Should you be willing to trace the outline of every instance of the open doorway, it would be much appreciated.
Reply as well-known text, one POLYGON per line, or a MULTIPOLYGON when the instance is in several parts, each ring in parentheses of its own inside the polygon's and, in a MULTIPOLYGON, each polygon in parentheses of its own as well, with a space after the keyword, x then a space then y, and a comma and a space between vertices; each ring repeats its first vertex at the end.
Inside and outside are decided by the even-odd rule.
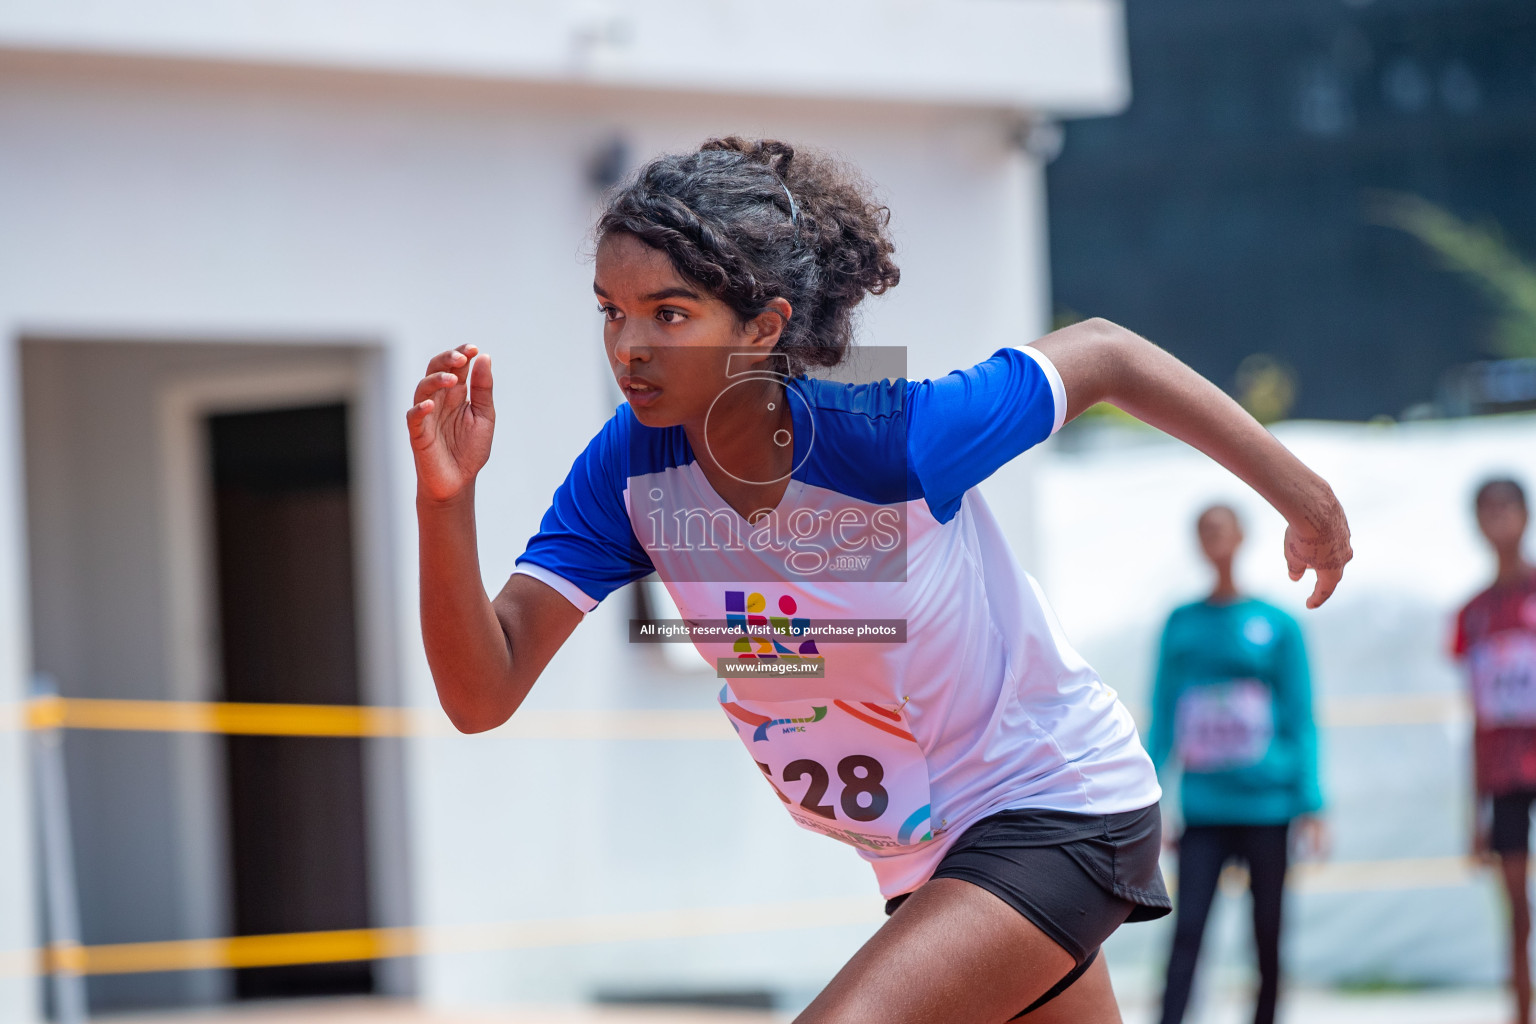
MULTIPOLYGON (((394 578, 382 361, 370 346, 28 338, 22 346, 33 667, 54 677, 65 697, 143 700, 398 704, 394 578)), ((227 737, 215 733, 76 730, 64 738, 84 943, 96 945, 411 923, 410 832, 405 796, 404 740, 227 737)), ((239 996, 360 992, 408 996, 414 989, 413 961, 402 957, 351 967, 240 972, 220 967, 90 977, 92 1013, 134 1012, 223 1002, 239 996)))
MULTIPOLYGON (((345 404, 208 415, 220 664, 224 701, 356 705, 360 698, 352 528, 353 514, 345 404)), ((370 923, 362 740, 352 738, 230 736, 225 738, 233 929, 239 936, 367 927, 370 923)), ((240 999, 366 993, 375 990, 372 963, 339 963, 241 969, 234 986, 240 999)))

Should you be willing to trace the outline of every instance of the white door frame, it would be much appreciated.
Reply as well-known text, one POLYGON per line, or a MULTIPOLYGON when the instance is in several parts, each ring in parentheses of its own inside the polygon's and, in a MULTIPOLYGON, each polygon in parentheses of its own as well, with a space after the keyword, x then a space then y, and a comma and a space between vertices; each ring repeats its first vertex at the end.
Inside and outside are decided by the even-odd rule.
MULTIPOLYGON (((275 363, 268 348, 254 365, 205 370, 167 381, 157 400, 167 609, 168 695, 176 700, 213 701, 222 691, 210 449, 206 421, 210 415, 340 403, 347 406, 360 699, 367 704, 394 704, 400 699, 393 659, 393 613, 387 458, 379 429, 382 359, 377 348, 294 347, 291 365, 275 363)), ((214 735, 177 747, 179 847, 187 852, 187 935, 229 935, 232 927, 225 773, 221 744, 214 735)), ((364 745, 365 804, 371 915, 378 926, 408 923, 410 915, 402 741, 371 741, 364 745)), ((408 994, 414 981, 407 961, 379 961, 376 976, 380 993, 408 994)), ((222 1001, 232 995, 232 976, 227 972, 210 973, 209 991, 197 993, 210 1001, 222 1001)))

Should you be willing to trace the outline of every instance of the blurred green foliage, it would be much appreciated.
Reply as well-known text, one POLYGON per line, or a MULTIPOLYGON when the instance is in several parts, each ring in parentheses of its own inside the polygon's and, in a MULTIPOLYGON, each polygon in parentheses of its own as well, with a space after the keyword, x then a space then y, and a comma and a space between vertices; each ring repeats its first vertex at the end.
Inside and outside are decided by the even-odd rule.
MULTIPOLYGON (((1289 368, 1266 354, 1260 353, 1245 358, 1237 370, 1237 399, 1240 405, 1261 423, 1268 425, 1286 418, 1294 404, 1296 393, 1296 377, 1289 368)), ((1087 408, 1077 417, 1080 422, 1121 425, 1154 430, 1129 413, 1109 403, 1101 402, 1087 408)))
MULTIPOLYGON (((1268 424, 1286 419, 1295 403, 1298 387, 1296 374, 1289 366, 1267 353, 1254 353, 1242 360, 1237 369, 1234 394, 1240 404, 1261 423, 1268 424)), ((1089 423, 1116 424, 1127 426, 1146 427, 1141 421, 1109 403, 1098 403, 1083 411, 1078 419, 1089 423)), ((1085 317, 1068 307, 1057 307, 1053 315, 1052 330, 1058 330, 1081 321, 1085 317)))
POLYGON ((1297 382, 1295 373, 1290 367, 1266 353, 1256 353, 1243 358, 1236 371, 1236 397, 1245 410, 1262 424, 1269 424, 1285 419, 1294 405, 1297 394, 1297 382))
POLYGON ((1471 224, 1422 197, 1406 193, 1378 192, 1370 196, 1370 216, 1377 223, 1409 233, 1439 257, 1442 266, 1469 281, 1501 310, 1490 349, 1504 358, 1536 357, 1536 269, 1508 243, 1496 224, 1471 224))

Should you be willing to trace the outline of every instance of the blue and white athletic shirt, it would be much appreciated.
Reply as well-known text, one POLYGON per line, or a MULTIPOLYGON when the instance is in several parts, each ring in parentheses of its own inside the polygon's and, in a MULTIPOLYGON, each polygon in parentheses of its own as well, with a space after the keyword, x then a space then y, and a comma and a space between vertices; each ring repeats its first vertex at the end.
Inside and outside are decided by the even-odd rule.
POLYGON ((951 842, 970 824, 1001 809, 1030 808, 1105 814, 1141 809, 1161 798, 1155 775, 1127 709, 1067 642, 1037 583, 1017 564, 976 484, 1062 426, 1066 402, 1060 375, 1042 352, 1027 347, 1001 350, 983 363, 936 380, 843 384, 811 379, 785 381, 793 421, 794 469, 779 507, 758 523, 748 523, 716 494, 702 472, 682 428, 645 428, 623 404, 577 460, 517 566, 588 612, 616 588, 656 571, 695 632, 694 646, 722 678, 721 707, 778 798, 799 824, 852 845, 872 864, 885 897, 911 891, 928 879, 951 842), (846 642, 852 629, 904 622, 904 642, 846 642))

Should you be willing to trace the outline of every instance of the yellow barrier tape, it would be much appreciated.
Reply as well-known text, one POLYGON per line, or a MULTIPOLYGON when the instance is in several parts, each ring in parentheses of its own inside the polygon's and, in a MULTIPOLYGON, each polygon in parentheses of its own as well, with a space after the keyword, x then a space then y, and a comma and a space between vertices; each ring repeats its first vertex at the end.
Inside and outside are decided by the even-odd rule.
POLYGON ((43 698, 33 702, 28 718, 31 728, 58 727, 76 729, 285 736, 390 737, 418 734, 438 726, 435 716, 407 709, 362 706, 261 703, 230 703, 65 698, 43 698))
MULTIPOLYGON (((457 734, 444 715, 434 710, 369 706, 136 700, 48 697, 0 708, 0 728, 109 730, 240 735, 367 737, 443 736, 457 734)), ((716 710, 528 710, 520 711, 493 735, 521 738, 607 740, 716 740, 732 738, 716 710)), ((1463 694, 1407 694, 1334 697, 1320 702, 1320 725, 1330 728, 1465 723, 1471 714, 1463 694)))
POLYGON ((1291 876, 1302 891, 1333 893, 1412 890, 1435 888, 1452 888, 1469 884, 1488 870, 1468 856, 1447 856, 1366 861, 1353 861, 1298 864, 1291 869, 1291 876))
POLYGON ((44 965, 41 961, 41 952, 29 950, 0 950, 0 977, 14 977, 25 976, 44 972, 44 965))
POLYGON ((87 964, 87 959, 83 946, 74 942, 54 942, 44 952, 45 961, 50 972, 79 974, 85 971, 87 964))
POLYGON ((370 929, 233 937, 210 939, 116 944, 79 947, 69 965, 61 964, 54 949, 44 956, 47 970, 61 965, 80 974, 94 975, 275 966, 368 960, 413 955, 418 951, 416 930, 408 928, 370 929))
MULTIPOLYGON (((88 975, 117 974, 275 966, 367 960, 397 957, 689 938, 853 925, 877 925, 883 918, 878 900, 858 897, 751 905, 692 908, 455 926, 382 928, 84 946, 55 947, 49 950, 0 953, 0 974, 17 975, 57 969, 88 975)), ((1301 892, 1334 893, 1460 887, 1478 879, 1480 868, 1465 856, 1302 864, 1292 869, 1292 881, 1301 892)))
POLYGON ((1380 696, 1372 695, 1330 697, 1321 702, 1320 725, 1333 728, 1348 727, 1458 723, 1469 720, 1471 715, 1470 703, 1464 694, 1456 693, 1429 693, 1380 696))
POLYGON ((58 969, 86 975, 119 974, 277 966, 380 959, 434 953, 461 953, 752 933, 845 925, 877 925, 883 918, 880 900, 863 897, 744 906, 708 907, 430 928, 400 927, 85 946, 0 955, 0 973, 28 973, 58 969))
POLYGON ((24 705, 23 721, 28 729, 50 729, 62 727, 65 721, 65 705, 63 699, 58 697, 36 698, 24 705))
MULTIPOLYGON (((1318 701, 1316 713, 1319 727, 1338 728, 1449 724, 1461 725, 1470 722, 1471 714, 1470 702, 1463 693, 1445 693, 1395 694, 1373 694, 1323 697, 1318 701)), ((1131 708, 1137 720, 1143 723, 1148 722, 1149 710, 1145 705, 1136 705, 1131 708)))
MULTIPOLYGON (((457 734, 444 715, 434 710, 370 706, 137 700, 45 697, 0 709, 0 728, 109 730, 240 735, 366 737, 440 736, 457 734)), ((521 711, 493 734, 510 737, 553 739, 683 740, 731 738, 716 710, 529 710, 521 711)), ((1471 713, 1464 695, 1443 693, 1333 697, 1319 702, 1320 726, 1332 728, 1466 723, 1471 713)))
MULTIPOLYGON (((1487 868, 1467 856, 1436 857, 1328 862, 1304 862, 1291 865, 1287 872, 1288 884, 1301 891, 1323 893, 1347 893, 1414 890, 1438 888, 1455 888, 1472 884, 1487 868)), ((1240 864, 1228 864, 1221 873, 1220 882, 1223 892, 1239 894, 1249 889, 1250 877, 1247 868, 1240 864)), ((1165 877, 1170 893, 1177 893, 1177 876, 1175 872, 1165 877)), ((1536 865, 1532 865, 1532 875, 1536 877, 1536 865)))
MULTIPOLYGON (((35 730, 55 729, 102 730, 244 735, 377 738, 456 735, 456 731, 440 711, 372 706, 178 701, 43 697, 26 702, 11 723, 0 720, 0 727, 12 724, 35 730)), ((734 735, 717 710, 530 710, 520 711, 493 735, 534 739, 638 740, 730 740, 734 735)))

